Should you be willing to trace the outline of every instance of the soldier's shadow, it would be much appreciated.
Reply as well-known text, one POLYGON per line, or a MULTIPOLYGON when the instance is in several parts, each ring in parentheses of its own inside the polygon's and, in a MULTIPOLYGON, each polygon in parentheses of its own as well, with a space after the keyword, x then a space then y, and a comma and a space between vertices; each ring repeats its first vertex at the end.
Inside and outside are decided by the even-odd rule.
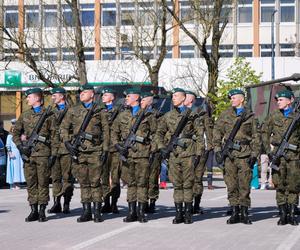
POLYGON ((270 206, 266 207, 254 207, 249 210, 250 218, 253 222, 269 219, 273 218, 278 217, 278 210, 276 206, 270 206))
POLYGON ((0 210, 0 213, 8 213, 12 210, 0 210))

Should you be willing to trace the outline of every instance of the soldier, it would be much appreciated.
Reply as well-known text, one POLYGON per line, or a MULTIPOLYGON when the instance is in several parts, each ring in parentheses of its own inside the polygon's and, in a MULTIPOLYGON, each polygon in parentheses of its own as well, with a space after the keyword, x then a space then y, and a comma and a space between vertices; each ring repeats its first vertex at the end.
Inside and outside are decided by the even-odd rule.
POLYGON ((239 89, 231 89, 228 94, 231 103, 231 107, 221 113, 215 124, 213 135, 213 142, 216 155, 216 159, 218 163, 222 162, 221 156, 222 142, 226 142, 236 122, 242 114, 246 115, 246 118, 239 129, 234 139, 235 148, 231 149, 230 156, 225 159, 224 166, 224 179, 227 186, 228 199, 233 211, 231 217, 227 220, 227 224, 232 224, 241 222, 245 224, 251 224, 248 214, 248 208, 250 205, 250 184, 252 176, 252 167, 256 161, 260 150, 259 132, 257 131, 258 123, 249 109, 244 105, 245 99, 245 93, 239 89))
POLYGON ((71 159, 67 150, 62 140, 60 133, 60 127, 63 120, 64 119, 69 108, 66 99, 66 92, 64 88, 57 87, 50 90, 52 100, 56 107, 54 114, 53 121, 55 129, 55 134, 52 140, 51 144, 52 148, 52 152, 51 156, 53 161, 51 171, 53 190, 52 189, 53 195, 54 203, 52 207, 48 211, 48 213, 60 213, 62 212, 66 214, 70 213, 70 203, 73 193, 73 178, 71 172, 71 159), (63 195, 64 196, 64 200, 63 211, 62 209, 60 200, 63 195))
POLYGON ((45 111, 43 104, 43 91, 39 88, 34 88, 26 90, 25 94, 27 103, 32 109, 23 112, 17 121, 15 127, 13 134, 13 140, 17 146, 24 160, 24 171, 27 184, 28 200, 31 207, 31 212, 25 220, 26 222, 37 221, 42 222, 46 221, 45 210, 49 200, 49 181, 50 173, 48 165, 48 157, 51 155, 49 141, 52 133, 51 122, 52 124, 51 117, 48 117, 42 125, 41 129, 38 135, 39 137, 37 144, 32 150, 24 145, 29 138, 38 121, 45 111), (39 206, 39 212, 38 209, 38 204, 39 206))
POLYGON ((76 156, 76 160, 72 162, 74 176, 79 180, 81 195, 81 201, 83 205, 83 212, 76 222, 84 222, 92 220, 91 202, 94 202, 94 222, 102 222, 103 220, 101 215, 102 197, 101 175, 102 171, 102 165, 100 161, 100 156, 102 152, 108 152, 109 140, 109 129, 107 119, 107 112, 101 112, 100 107, 96 107, 89 122, 85 131, 80 135, 80 129, 89 110, 94 107, 94 89, 92 85, 86 84, 81 86, 79 90, 80 94, 80 103, 70 108, 67 113, 65 118, 62 123, 61 128, 61 135, 65 144, 66 148, 70 153, 72 157, 76 156), (78 147, 74 146, 70 132, 71 128, 73 131, 73 139, 78 136, 82 136, 83 143, 78 147))
POLYGON ((129 222, 138 221, 142 223, 148 222, 145 216, 145 210, 148 199, 147 189, 148 185, 149 171, 149 158, 151 146, 149 142, 149 136, 151 132, 151 123, 149 118, 146 113, 141 123, 137 129, 136 135, 140 138, 139 142, 135 141, 133 146, 128 149, 124 148, 123 142, 126 140, 132 127, 141 114, 146 111, 141 109, 140 104, 140 90, 135 88, 126 90, 126 103, 130 108, 119 114, 116 121, 114 122, 111 137, 113 143, 121 155, 127 155, 127 161, 122 163, 122 168, 128 168, 128 181, 127 198, 129 210, 127 217, 122 220, 125 222, 129 222), (138 201, 138 214, 136 210, 136 204, 138 201))
POLYGON ((205 170, 205 166, 208 156, 208 152, 213 149, 212 143, 213 131, 213 123, 212 119, 207 115, 209 114, 202 109, 204 108, 196 107, 195 104, 196 99, 197 95, 194 92, 190 91, 185 91, 186 93, 186 97, 184 103, 185 106, 192 109, 196 112, 198 113, 205 112, 202 118, 204 129, 206 141, 206 150, 205 154, 201 158, 198 163, 195 167, 195 176, 194 189, 193 187, 194 193, 194 200, 193 213, 196 214, 202 214, 203 212, 201 208, 200 207, 201 198, 203 193, 203 181, 202 181, 205 170))
MULTIPOLYGON (((110 140, 109 152, 108 157, 103 167, 102 179, 103 193, 104 201, 104 205, 102 209, 102 213, 109 213, 111 212, 117 214, 119 213, 117 205, 117 202, 121 192, 120 183, 121 167, 119 154, 114 146, 110 140), (110 203, 110 195, 111 197, 111 206, 110 203)), ((118 115, 121 111, 122 107, 115 105, 115 90, 108 88, 104 88, 101 93, 102 93, 102 101, 105 105, 105 110, 108 114, 108 119, 110 130, 111 130, 113 124, 118 115)))
MULTIPOLYGON (((300 190, 300 171, 299 156, 300 134, 299 123, 297 127, 292 133, 288 141, 290 146, 296 146, 296 150, 287 149, 285 157, 280 158, 279 162, 272 162, 279 167, 279 171, 272 169, 272 178, 276 191, 276 199, 280 214, 280 218, 277 224, 282 225, 289 223, 292 225, 298 225, 298 224, 295 214, 295 210, 298 204, 298 197, 300 190)), ((273 160, 274 155, 285 133, 296 114, 292 107, 292 103, 294 100, 293 92, 286 90, 282 90, 276 93, 275 99, 279 108, 270 114, 263 126, 262 131, 262 135, 265 149, 269 156, 271 163, 273 160), (274 149, 270 149, 272 145, 274 149)))
POLYGON ((169 164, 169 177, 174 187, 174 194, 173 194, 176 210, 176 215, 173 221, 173 224, 183 223, 188 224, 192 223, 192 213, 193 187, 195 178, 194 171, 194 157, 197 156, 201 157, 204 151, 203 123, 196 112, 192 112, 188 117, 188 121, 177 140, 176 147, 173 152, 169 153, 164 142, 166 137, 168 142, 174 133, 183 116, 186 115, 187 109, 184 105, 186 95, 184 90, 180 88, 175 88, 173 91, 172 101, 175 108, 162 116, 157 128, 156 139, 157 146, 161 153, 163 159, 167 159, 170 155, 169 164), (183 201, 185 204, 185 213, 183 216, 183 201))
MULTIPOLYGON (((150 157, 150 168, 148 188, 148 194, 149 204, 147 209, 146 210, 147 213, 155 213, 155 204, 159 196, 159 182, 158 182, 160 171, 161 158, 159 153, 156 148, 151 148, 152 155, 150 157)), ((143 109, 147 108, 149 113, 150 113, 149 118, 150 123, 151 121, 151 130, 150 141, 154 140, 154 136, 156 132, 158 122, 160 121, 158 119, 160 114, 159 114, 158 110, 154 109, 152 105, 153 104, 153 100, 154 98, 152 93, 150 92, 143 92, 141 95, 141 108, 143 109)), ((151 144, 154 146, 155 147, 155 144, 151 144)))

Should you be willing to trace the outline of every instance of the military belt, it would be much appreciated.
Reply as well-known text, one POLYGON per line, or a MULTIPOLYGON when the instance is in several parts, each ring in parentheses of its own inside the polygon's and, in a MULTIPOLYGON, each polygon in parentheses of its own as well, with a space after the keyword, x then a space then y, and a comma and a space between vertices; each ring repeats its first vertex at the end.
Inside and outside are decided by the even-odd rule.
POLYGON ((238 140, 236 140, 235 139, 234 144, 243 146, 250 145, 250 141, 246 140, 242 141, 238 140))

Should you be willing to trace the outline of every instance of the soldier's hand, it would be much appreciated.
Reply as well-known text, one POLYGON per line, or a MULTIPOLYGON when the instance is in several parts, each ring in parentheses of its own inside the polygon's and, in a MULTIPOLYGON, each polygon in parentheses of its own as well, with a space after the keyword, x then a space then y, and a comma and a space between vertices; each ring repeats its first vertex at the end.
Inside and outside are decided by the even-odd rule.
POLYGON ((218 164, 222 164, 223 163, 223 159, 222 152, 221 151, 217 151, 216 153, 215 151, 215 157, 216 161, 218 164))
POLYGON ((115 147, 120 154, 126 157, 128 152, 127 151, 123 146, 118 143, 118 144, 115 145, 115 147))
POLYGON ((268 156, 270 164, 271 162, 273 165, 277 165, 277 167, 280 163, 280 159, 276 159, 273 153, 269 153, 268 156))
POLYGON ((76 156, 78 154, 78 150, 75 148, 73 146, 70 141, 66 141, 65 144, 66 148, 70 154, 72 156, 76 156))
POLYGON ((160 148, 160 152, 162 159, 168 159, 169 157, 169 153, 166 148, 162 148, 161 150, 160 148))
POLYGON ((252 156, 249 158, 248 157, 247 163, 249 164, 250 168, 253 168, 254 164, 257 162, 257 158, 252 156))
POLYGON ((30 153, 30 148, 25 146, 19 145, 17 147, 19 150, 21 155, 23 155, 27 157, 29 157, 31 152, 30 153))
POLYGON ((51 169, 52 165, 53 167, 57 158, 57 156, 56 155, 52 155, 48 157, 48 165, 51 169))
POLYGON ((108 157, 108 151, 103 151, 100 158, 101 162, 104 163, 107 161, 108 157))

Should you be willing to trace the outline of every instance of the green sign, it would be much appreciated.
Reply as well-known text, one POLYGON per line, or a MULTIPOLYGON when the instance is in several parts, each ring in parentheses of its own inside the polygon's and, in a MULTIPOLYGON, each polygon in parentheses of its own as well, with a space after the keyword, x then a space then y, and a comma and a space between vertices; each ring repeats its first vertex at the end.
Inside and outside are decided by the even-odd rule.
POLYGON ((21 85, 21 72, 14 70, 6 70, 5 73, 4 80, 5 84, 12 86, 19 85, 21 85))

